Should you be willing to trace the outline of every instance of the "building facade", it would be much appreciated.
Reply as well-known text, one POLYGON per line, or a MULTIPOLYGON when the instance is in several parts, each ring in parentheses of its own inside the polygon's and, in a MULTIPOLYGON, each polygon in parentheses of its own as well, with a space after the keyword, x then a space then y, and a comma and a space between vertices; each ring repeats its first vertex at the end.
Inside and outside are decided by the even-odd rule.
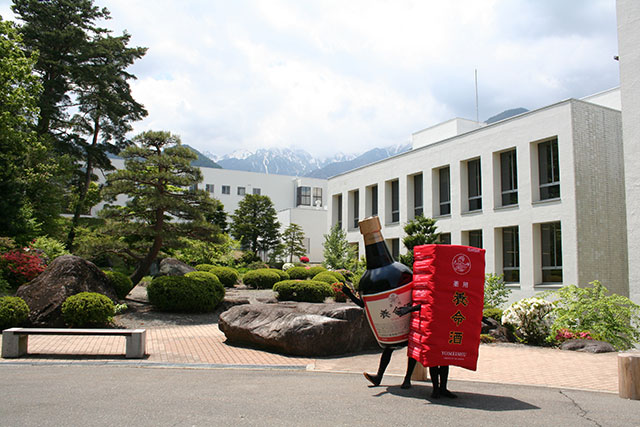
POLYGON ((626 226, 621 119, 620 110, 609 107, 616 104, 616 90, 588 101, 571 99, 489 125, 458 119, 413 134, 414 150, 331 178, 328 183, 329 205, 328 227, 339 223, 346 232, 349 243, 358 244, 360 254, 365 253, 357 225, 359 219, 378 214, 383 225, 382 232, 394 256, 406 251, 402 244, 404 224, 419 215, 436 218, 442 243, 478 246, 486 249, 486 271, 503 275, 512 291, 511 300, 532 296, 537 292, 570 284, 584 286, 597 278, 614 292, 628 296, 626 226))

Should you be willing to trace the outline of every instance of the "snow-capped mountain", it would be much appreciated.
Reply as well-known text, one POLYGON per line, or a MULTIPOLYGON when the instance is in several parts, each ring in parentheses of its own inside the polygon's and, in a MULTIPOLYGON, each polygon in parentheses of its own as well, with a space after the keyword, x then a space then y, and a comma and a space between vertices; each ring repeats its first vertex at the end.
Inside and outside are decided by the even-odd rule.
POLYGON ((321 159, 315 158, 305 150, 284 148, 260 149, 254 152, 242 150, 221 157, 217 157, 208 152, 204 153, 223 168, 227 169, 297 176, 307 176, 319 178, 326 178, 366 164, 374 162, 410 149, 410 145, 403 145, 371 150, 361 155, 347 155, 340 152, 329 158, 321 159))

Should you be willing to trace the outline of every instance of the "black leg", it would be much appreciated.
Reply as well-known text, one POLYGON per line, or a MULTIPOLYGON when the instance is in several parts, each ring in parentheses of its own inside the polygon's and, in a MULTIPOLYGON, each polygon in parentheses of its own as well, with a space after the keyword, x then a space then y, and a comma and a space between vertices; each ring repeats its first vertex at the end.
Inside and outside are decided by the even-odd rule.
POLYGON ((401 386, 402 389, 406 389, 411 388, 411 377, 417 362, 416 360, 409 356, 407 364, 407 369, 405 377, 403 382, 401 386))
POLYGON ((430 367, 429 370, 430 375, 432 383, 432 388, 433 388, 431 396, 433 398, 438 398, 440 397, 439 376, 439 370, 437 366, 435 367, 430 367))
POLYGON ((367 380, 371 382, 374 386, 378 386, 381 382, 385 371, 391 359, 391 356, 394 350, 392 347, 385 347, 381 356, 379 364, 378 371, 376 375, 372 375, 365 372, 363 374, 367 380))

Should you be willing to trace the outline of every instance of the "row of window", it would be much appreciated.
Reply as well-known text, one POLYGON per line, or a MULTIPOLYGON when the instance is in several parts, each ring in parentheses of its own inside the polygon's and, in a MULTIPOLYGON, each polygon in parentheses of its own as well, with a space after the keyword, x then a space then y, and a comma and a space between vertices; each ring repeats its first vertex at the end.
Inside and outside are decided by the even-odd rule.
MULTIPOLYGON (((231 195, 231 186, 227 185, 221 185, 221 194, 226 195, 231 195)), ((205 184, 205 191, 209 193, 214 194, 215 190, 214 184, 205 184)), ((242 196, 246 195, 246 187, 242 186, 237 186, 237 195, 242 196)), ((252 188, 252 194, 257 195, 261 195, 261 188, 252 188)), ((197 185, 193 188, 197 189, 197 185)))
MULTIPOLYGON (((534 144, 537 155, 537 179, 532 180, 538 184, 539 192, 538 201, 560 198, 560 181, 557 137, 534 144)), ((496 165, 499 169, 498 198, 501 207, 515 206, 519 203, 517 153, 515 148, 496 154, 496 165)), ((466 205, 461 208, 466 212, 481 211, 483 207, 481 158, 475 158, 461 163, 461 189, 466 205)), ((447 216, 451 214, 451 174, 449 165, 434 170, 434 216, 447 216)), ((399 179, 386 181, 385 219, 387 223, 398 223, 400 219, 400 202, 399 179)), ((408 183, 410 192, 408 208, 415 218, 424 214, 424 195, 423 174, 419 173, 409 177, 408 183)), ((349 228, 356 228, 360 217, 360 197, 359 190, 349 191, 349 228)), ((366 187, 366 211, 365 216, 378 215, 379 203, 378 184, 366 187)), ((335 199, 337 217, 334 222, 342 225, 342 195, 337 195, 335 199)))
MULTIPOLYGON (((562 260, 562 235, 560 222, 540 224, 541 258, 541 275, 543 283, 562 283, 563 279, 562 260)), ((506 283, 520 283, 520 253, 519 226, 501 228, 502 264, 504 279, 506 283)), ((482 230, 471 230, 467 232, 469 246, 483 248, 482 230)), ((400 239, 387 239, 392 256, 397 259, 400 253, 400 239)), ((451 233, 440 233, 439 238, 439 244, 451 244, 451 233)))

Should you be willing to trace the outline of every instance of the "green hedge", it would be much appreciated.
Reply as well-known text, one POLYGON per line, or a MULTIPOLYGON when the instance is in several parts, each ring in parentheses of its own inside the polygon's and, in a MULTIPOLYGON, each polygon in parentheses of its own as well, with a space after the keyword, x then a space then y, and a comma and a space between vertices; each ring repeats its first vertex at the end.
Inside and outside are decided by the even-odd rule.
POLYGON ((130 278, 126 275, 117 271, 113 271, 105 270, 104 272, 107 277, 114 288, 117 295, 118 299, 124 299, 133 288, 134 286, 130 278))
POLYGON ((343 275, 338 274, 334 274, 334 272, 329 271, 325 271, 314 276, 312 280, 325 282, 329 284, 332 284, 337 282, 344 283, 345 281, 344 277, 341 276, 343 275))
POLYGON ((213 312, 224 297, 224 288, 216 276, 207 272, 197 271, 185 274, 184 276, 161 276, 154 278, 147 287, 147 292, 149 300, 153 306, 160 310, 166 311, 185 312, 213 312))
POLYGON ((324 282, 311 280, 285 280, 277 283, 273 286, 273 290, 277 293, 277 300, 283 300, 296 301, 318 303, 324 302, 325 298, 334 296, 333 288, 328 284, 324 282))
POLYGON ((73 327, 87 327, 104 326, 109 324, 115 314, 115 307, 113 302, 107 296, 93 292, 81 292, 67 298, 61 307, 63 319, 68 326, 73 327))
POLYGON ((226 287, 233 287, 237 283, 240 276, 239 272, 235 269, 230 267, 211 265, 213 264, 200 264, 195 266, 196 270, 209 272, 214 274, 218 277, 222 284, 226 287))
POLYGON ((275 283, 283 280, 283 274, 289 276, 285 272, 275 269, 264 269, 251 270, 245 273, 242 279, 245 285, 259 289, 271 289, 275 283))
POLYGON ((26 322, 30 311, 28 306, 22 298, 10 296, 6 296, 4 297, 0 297, 0 331, 11 327, 22 326, 22 324, 26 322))

